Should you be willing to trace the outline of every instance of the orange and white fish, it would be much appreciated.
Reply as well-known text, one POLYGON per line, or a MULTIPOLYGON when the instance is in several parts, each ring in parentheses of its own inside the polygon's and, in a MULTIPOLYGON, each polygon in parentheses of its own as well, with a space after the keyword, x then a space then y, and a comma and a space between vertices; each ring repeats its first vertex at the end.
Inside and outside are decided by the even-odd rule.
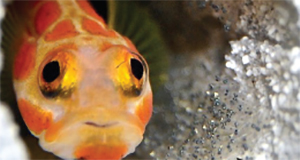
POLYGON ((5 63, 6 71, 11 70, 11 76, 19 109, 24 120, 31 133, 39 138, 39 143, 43 149, 65 159, 120 159, 135 151, 136 146, 142 141, 145 128, 152 114, 152 93, 149 81, 149 71, 147 63, 130 40, 108 27, 100 16, 96 13, 88 2, 84 0, 67 0, 45 1, 15 1, 8 9, 7 18, 3 23, 4 33, 3 46, 5 53, 5 63))

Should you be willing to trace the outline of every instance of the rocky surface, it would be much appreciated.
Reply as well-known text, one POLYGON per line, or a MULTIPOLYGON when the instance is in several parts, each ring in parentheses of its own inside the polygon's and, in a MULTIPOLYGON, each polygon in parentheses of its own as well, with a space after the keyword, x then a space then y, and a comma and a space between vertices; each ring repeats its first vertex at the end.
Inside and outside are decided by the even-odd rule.
POLYGON ((208 49, 201 49, 190 57, 185 54, 178 55, 172 58, 169 81, 158 96, 154 116, 149 126, 144 145, 146 146, 137 152, 143 154, 147 153, 152 157, 160 159, 240 159, 294 159, 300 156, 299 148, 300 134, 300 99, 299 84, 300 80, 299 11, 299 3, 294 1, 298 8, 294 8, 291 1, 247 1, 229 2, 213 1, 208 2, 198 1, 185 6, 197 16, 209 8, 213 10, 212 15, 218 17, 223 24, 225 30, 231 39, 227 41, 231 47, 229 52, 220 45, 210 42, 208 49), (219 63, 223 56, 224 61, 219 63))

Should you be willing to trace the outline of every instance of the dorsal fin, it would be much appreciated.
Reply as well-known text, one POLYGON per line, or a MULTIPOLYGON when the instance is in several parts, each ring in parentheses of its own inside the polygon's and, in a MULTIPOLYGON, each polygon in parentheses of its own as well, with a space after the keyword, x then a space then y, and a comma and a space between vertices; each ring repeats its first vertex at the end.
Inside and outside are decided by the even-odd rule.
POLYGON ((13 47, 12 42, 16 43, 20 43, 17 37, 21 35, 21 30, 23 26, 19 24, 22 20, 18 14, 17 15, 16 10, 11 4, 7 7, 6 8, 6 12, 5 19, 2 21, 1 26, 3 34, 2 39, 1 47, 3 51, 3 60, 4 58, 3 64, 3 68, 1 72, 1 100, 9 104, 13 103, 14 100, 15 102, 15 95, 13 90, 12 75, 12 66, 14 55, 15 52, 16 54, 16 47, 13 47))

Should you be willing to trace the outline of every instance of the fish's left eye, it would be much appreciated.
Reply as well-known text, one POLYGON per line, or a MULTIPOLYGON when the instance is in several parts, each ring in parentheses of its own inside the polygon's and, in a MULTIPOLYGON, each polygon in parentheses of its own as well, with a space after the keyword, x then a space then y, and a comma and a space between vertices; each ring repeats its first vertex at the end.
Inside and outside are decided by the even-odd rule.
POLYGON ((148 81, 148 67, 146 62, 142 56, 136 53, 130 52, 127 51, 129 50, 124 50, 123 54, 120 54, 120 57, 115 58, 115 61, 113 66, 117 66, 118 67, 114 67, 114 78, 116 86, 122 91, 125 96, 132 97, 137 97, 141 95, 148 81))
POLYGON ((144 68, 143 65, 139 60, 135 59, 132 58, 130 62, 131 68, 131 70, 135 78, 137 78, 139 81, 143 76, 144 72, 144 68))

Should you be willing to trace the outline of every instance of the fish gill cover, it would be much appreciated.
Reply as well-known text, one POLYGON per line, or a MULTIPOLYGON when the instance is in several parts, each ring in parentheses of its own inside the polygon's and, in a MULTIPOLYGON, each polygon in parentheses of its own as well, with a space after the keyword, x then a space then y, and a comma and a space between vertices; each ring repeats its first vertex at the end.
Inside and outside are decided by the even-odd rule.
MULTIPOLYGON (((300 94, 299 90, 300 82, 300 52, 299 35, 300 21, 299 17, 300 7, 298 0, 290 1, 260 1, 243 0, 234 2, 226 1, 206 1, 182 2, 183 8, 191 14, 192 18, 196 18, 204 14, 208 8, 214 11, 207 13, 220 19, 224 30, 229 37, 229 50, 215 42, 220 39, 209 40, 207 49, 196 51, 193 55, 177 54, 171 58, 169 80, 161 90, 155 94, 156 103, 154 110, 154 115, 147 129, 144 141, 137 150, 137 155, 143 158, 151 157, 159 159, 234 159, 238 158, 245 159, 294 159, 300 156, 299 146, 300 136, 300 94)), ((189 52, 193 45, 177 51, 184 52, 189 52)), ((183 43, 186 37, 179 35, 177 40, 183 43)), ((169 40, 169 44, 174 44, 176 40, 169 40)), ((166 14, 161 8, 156 8, 158 12, 161 11, 166 14)), ((1 143, 1 147, 9 147, 1 143)), ((24 151, 13 151, 20 153, 24 151)), ((192 41, 196 39, 186 39, 192 41)))

